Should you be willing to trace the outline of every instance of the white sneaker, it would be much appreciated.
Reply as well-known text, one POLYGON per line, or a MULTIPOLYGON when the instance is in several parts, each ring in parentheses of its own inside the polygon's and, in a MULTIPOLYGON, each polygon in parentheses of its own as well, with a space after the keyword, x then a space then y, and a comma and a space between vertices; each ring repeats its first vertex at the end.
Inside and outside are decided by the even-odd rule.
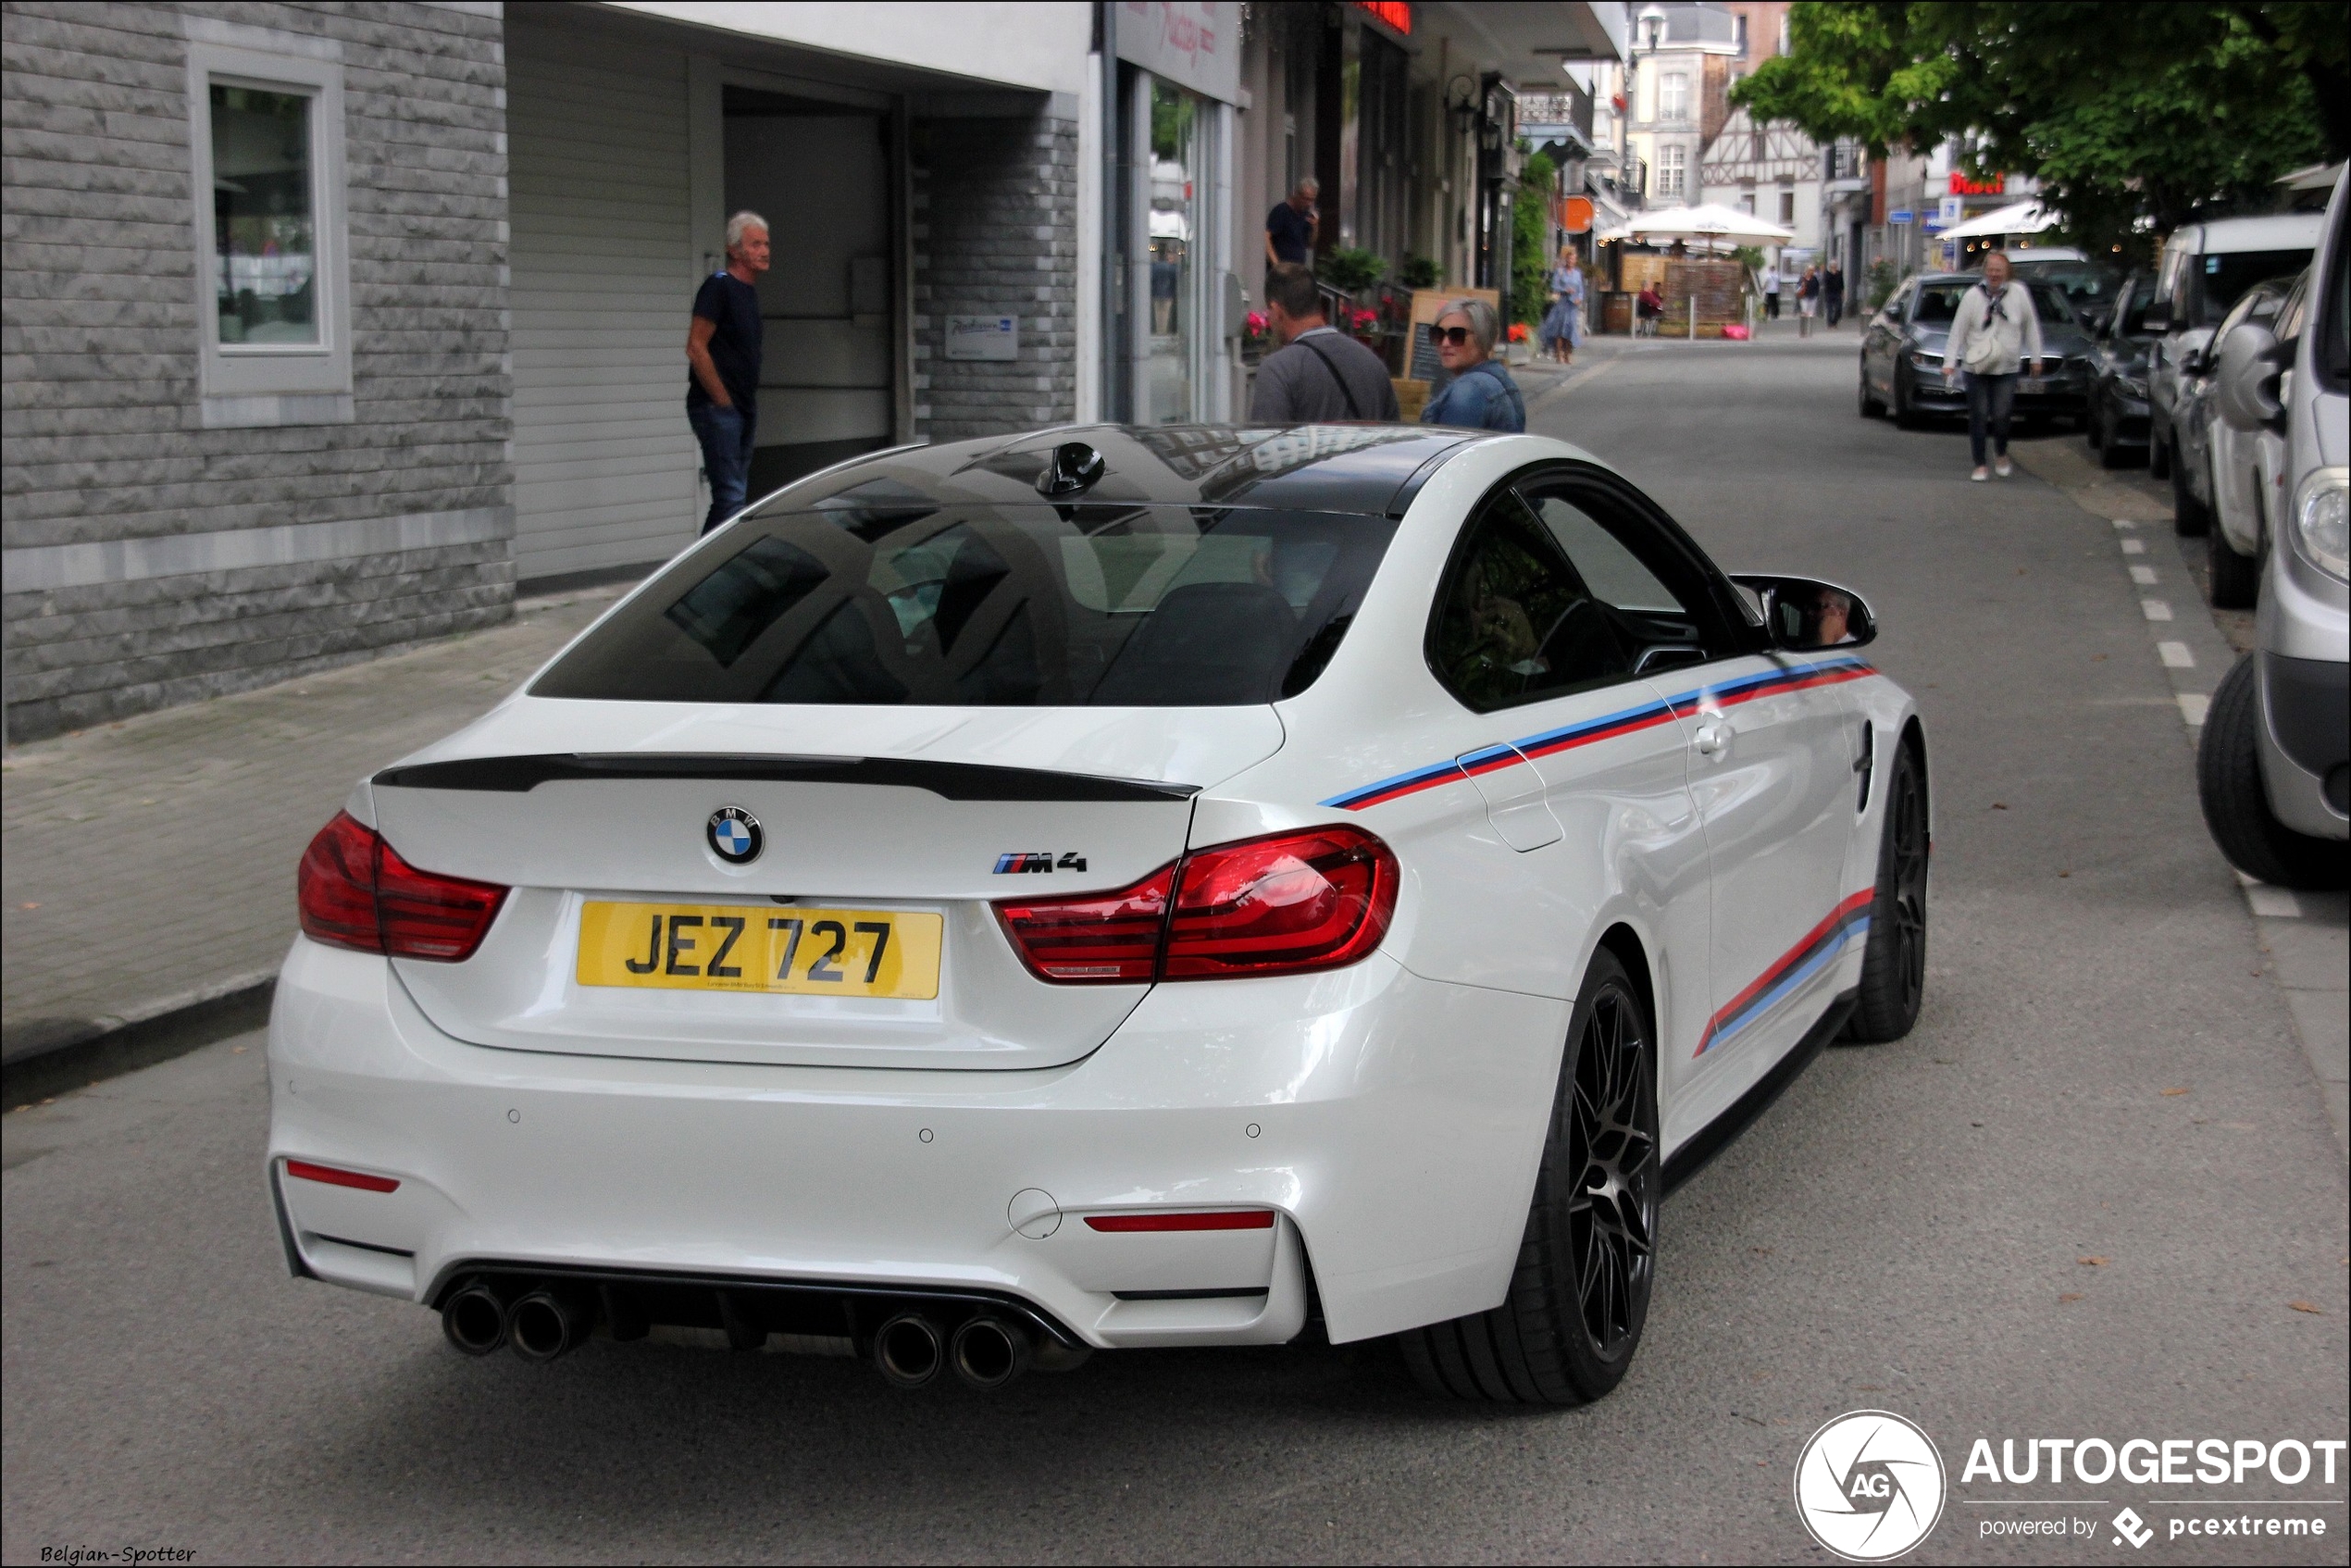
POLYGON ((1989 477, 1989 469, 1980 466, 1972 469, 1970 478, 1972 482, 1984 482, 1989 477))
POLYGON ((2011 476, 2014 468, 2010 460, 2006 454, 1996 458, 1994 470, 1999 477, 2004 479, 2011 476))

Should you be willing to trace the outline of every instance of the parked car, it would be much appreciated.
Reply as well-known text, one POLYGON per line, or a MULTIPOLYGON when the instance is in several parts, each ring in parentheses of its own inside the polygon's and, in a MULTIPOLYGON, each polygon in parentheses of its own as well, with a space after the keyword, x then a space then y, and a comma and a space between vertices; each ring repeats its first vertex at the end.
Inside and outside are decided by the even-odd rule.
POLYGON ((2051 281, 2062 289, 2083 327, 2094 332, 2102 328, 2111 315, 2125 274, 2121 268, 2091 257, 2080 250, 2067 247, 2023 247, 2007 252, 2014 276, 2026 281, 2051 281))
POLYGON ((2220 847, 2237 869, 2261 880, 2296 888, 2344 887, 2351 861, 2351 541, 2345 540, 2351 507, 2351 182, 2337 180, 2310 284, 2295 312, 2278 317, 2276 332, 2258 322, 2236 326, 2220 344, 2221 417, 2237 429, 2282 433, 2284 506, 2278 508, 2263 565, 2255 652, 2239 660, 2212 698, 2199 744, 2199 783, 2204 814, 2220 847))
MULTIPOLYGON (((2211 517, 2206 533, 2210 602, 2223 608, 2250 608, 2256 602, 2269 518, 2285 501, 2285 436, 2282 425, 2257 423, 2242 429, 2222 415, 2228 399, 2216 364, 2213 380, 2221 392, 2211 399, 2215 413, 2204 422, 2211 517)), ((2278 340, 2298 337, 2307 301, 2309 273, 2287 281, 2283 295, 2268 315, 2257 311, 2248 318, 2266 323, 2278 340)), ((2216 335, 2215 348, 2228 341, 2225 332, 2216 335)))
POLYGON ((952 1375, 979 1388, 1115 1347, 1282 1343, 1318 1322, 1334 1342, 1389 1335, 1435 1392, 1540 1405, 1604 1396, 1633 1360, 1656 1277, 1661 1199, 1835 1037, 1891 1039, 1910 1028, 1923 988, 1930 827, 1925 735, 1913 700, 1865 657, 1877 623, 1852 591, 1807 579, 1725 577, 1656 504, 1581 450, 1538 437, 1346 426, 1280 430, 1095 427, 878 453, 780 490, 686 551, 482 719, 363 781, 303 860, 301 921, 272 1013, 268 1189, 293 1273, 429 1305, 459 1350, 551 1360, 593 1331, 854 1351, 902 1386, 952 1375))
POLYGON ((2259 281, 2245 290, 2223 317, 2220 328, 2200 346, 2184 349, 2179 355, 2174 380, 2173 452, 2170 478, 2173 493, 2175 530, 2183 537, 2203 537, 2210 532, 2215 498, 2211 448, 2217 415, 2214 351, 2223 333, 2246 321, 2272 322, 2291 286, 2290 278, 2259 281))
POLYGON ((2094 338, 2086 439, 2105 467, 2117 468, 2143 457, 2147 442, 2148 415, 2146 372, 2154 336, 2145 329, 2144 313, 2153 292, 2153 277, 2146 272, 2133 273, 2117 290, 2114 305, 2094 338))
POLYGON ((2183 381, 2202 372, 2189 367, 2189 357, 2208 347, 2214 330, 2246 290, 2266 280, 2297 274, 2307 266, 2321 231, 2322 214, 2307 213, 2231 218, 2184 225, 2167 241, 2158 264, 2156 293, 2145 320, 2158 340, 2149 360, 2150 473, 2158 479, 2170 476, 2177 447, 2175 430, 2183 381))
MULTIPOLYGON (((1979 280, 1975 273, 1932 274, 1907 281, 1867 325, 1860 348, 1860 412, 1869 417, 1889 411, 1904 429, 1915 428, 1928 415, 1966 414, 1965 385, 1947 385, 1942 376, 1945 346, 1961 298, 1979 280)), ((2059 284, 2046 280, 2027 284, 2039 320, 2048 365, 2045 375, 2019 377, 2014 407, 2019 417, 2082 419, 2086 410, 2092 345, 2059 284)))

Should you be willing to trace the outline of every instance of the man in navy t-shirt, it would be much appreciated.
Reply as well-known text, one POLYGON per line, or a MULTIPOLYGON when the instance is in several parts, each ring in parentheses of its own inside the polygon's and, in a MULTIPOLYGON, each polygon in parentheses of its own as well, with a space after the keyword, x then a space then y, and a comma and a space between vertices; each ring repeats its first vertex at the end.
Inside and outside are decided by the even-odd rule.
POLYGON ((740 511, 745 502, 755 423, 763 335, 756 280, 771 264, 767 224, 760 216, 744 210, 729 219, 727 229, 727 268, 703 282, 694 302, 687 350, 690 371, 686 404, 689 420, 700 444, 713 500, 702 530, 706 533, 740 511))
POLYGON ((1290 196, 1272 209, 1265 222, 1265 247, 1268 268, 1284 263, 1309 264, 1319 218, 1313 204, 1319 192, 1319 182, 1311 178, 1301 180, 1290 196))

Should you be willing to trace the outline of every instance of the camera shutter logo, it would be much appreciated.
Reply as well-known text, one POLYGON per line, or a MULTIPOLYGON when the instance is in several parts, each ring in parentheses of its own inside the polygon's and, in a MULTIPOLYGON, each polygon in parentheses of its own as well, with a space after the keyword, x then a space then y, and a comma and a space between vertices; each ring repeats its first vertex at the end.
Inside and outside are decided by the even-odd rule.
POLYGON ((747 811, 736 806, 726 806, 712 814, 706 824, 706 839, 715 854, 730 865, 744 865, 757 858, 764 845, 764 834, 758 820, 747 811))
POLYGON ((1860 1410, 1835 1419, 1817 1431, 1806 1444, 1797 1462, 1794 1491, 1799 1517, 1813 1538, 1831 1552, 1853 1562, 1885 1562, 1908 1552, 1934 1531, 1946 1501, 1947 1475, 1938 1451, 1922 1429, 1903 1417, 1884 1412, 1860 1410))

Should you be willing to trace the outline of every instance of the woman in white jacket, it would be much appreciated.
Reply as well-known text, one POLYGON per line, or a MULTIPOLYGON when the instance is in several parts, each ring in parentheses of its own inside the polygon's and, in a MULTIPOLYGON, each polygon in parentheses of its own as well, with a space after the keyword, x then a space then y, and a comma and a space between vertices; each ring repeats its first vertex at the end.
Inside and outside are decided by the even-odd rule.
POLYGON ((1958 308, 1946 347, 1943 374, 1948 386, 1966 371, 1973 481, 1987 479, 1985 442, 1988 425, 1998 475, 2006 479, 2013 471, 2007 449, 2017 375, 2024 359, 2032 359, 2035 377, 2043 373, 2045 357, 2041 330, 2028 287, 2013 280, 2009 259, 1996 250, 1985 256, 1981 282, 1967 292, 1958 308))

